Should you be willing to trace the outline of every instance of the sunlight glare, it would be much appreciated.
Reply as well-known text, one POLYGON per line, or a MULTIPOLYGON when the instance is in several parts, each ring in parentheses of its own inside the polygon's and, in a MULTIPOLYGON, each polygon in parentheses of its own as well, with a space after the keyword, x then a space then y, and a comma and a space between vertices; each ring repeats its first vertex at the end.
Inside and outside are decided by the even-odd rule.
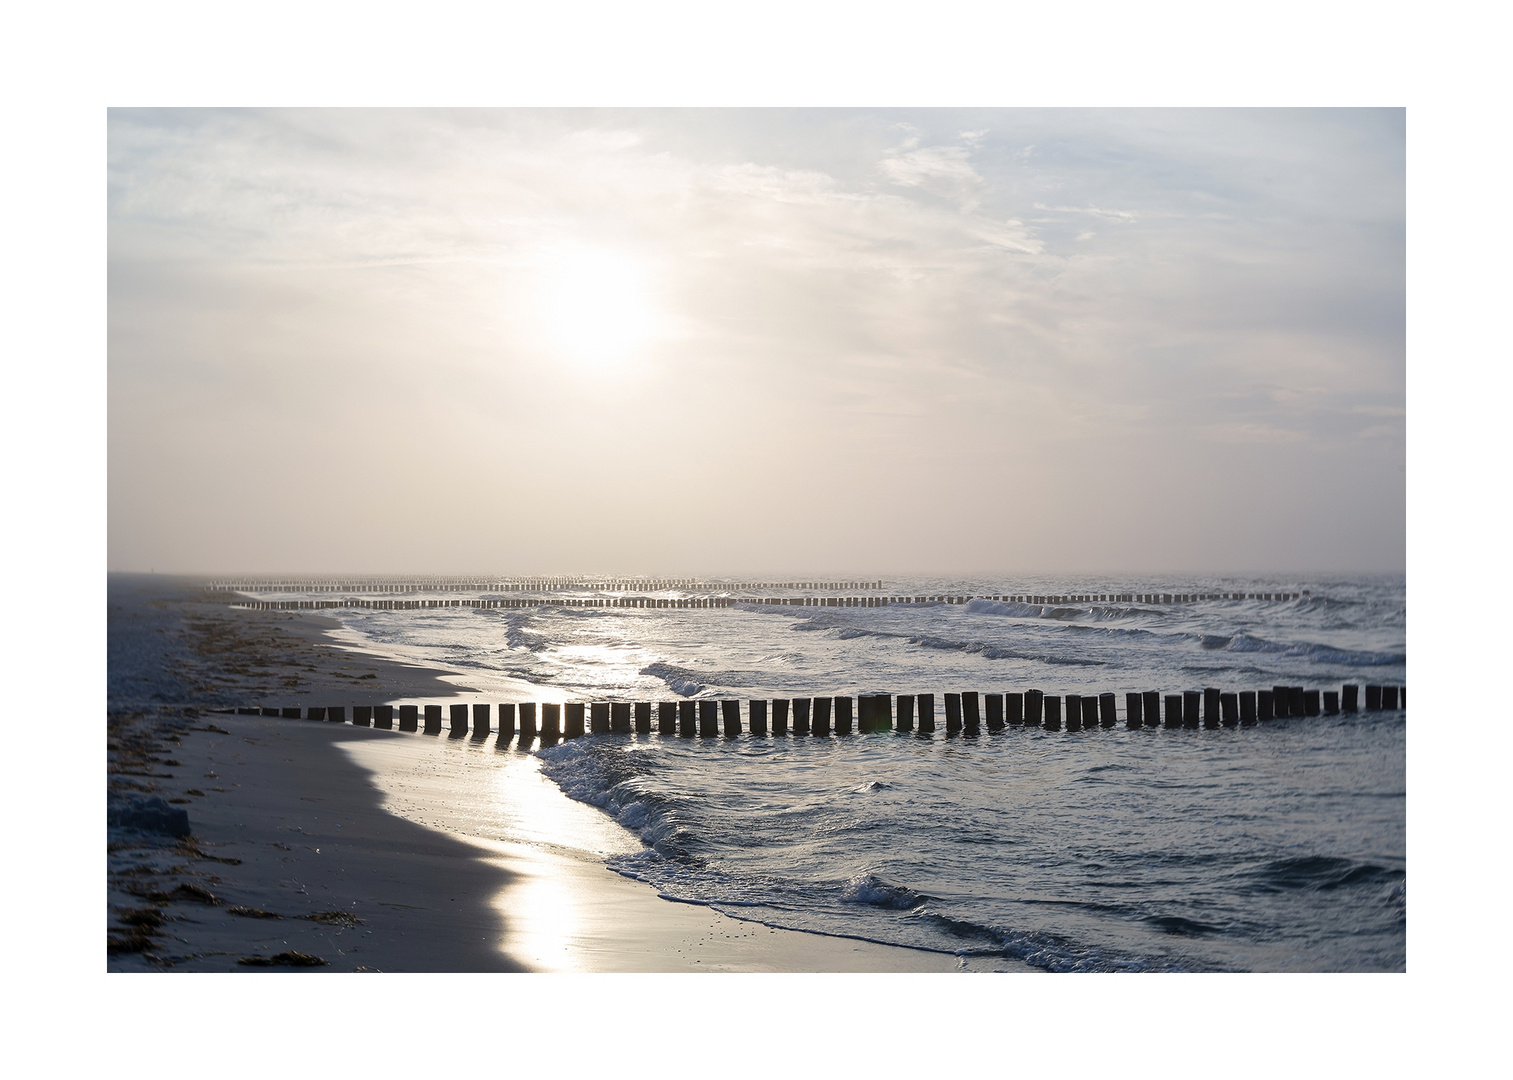
POLYGON ((574 247, 559 251, 544 271, 541 313, 554 346, 570 361, 601 374, 613 372, 633 360, 655 334, 657 319, 648 293, 645 269, 632 259, 605 249, 574 247))

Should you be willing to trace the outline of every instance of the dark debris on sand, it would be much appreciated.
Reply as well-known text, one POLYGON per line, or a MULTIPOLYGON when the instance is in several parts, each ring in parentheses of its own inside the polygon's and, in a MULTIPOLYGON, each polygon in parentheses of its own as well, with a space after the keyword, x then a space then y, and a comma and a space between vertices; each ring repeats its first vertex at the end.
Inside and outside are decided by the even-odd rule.
POLYGON ((329 962, 322 958, 291 950, 270 957, 254 956, 245 956, 237 960, 237 965, 253 967, 312 967, 327 966, 329 962))
MULTIPOLYGON (((330 693, 345 696, 360 684, 366 693, 451 693, 455 689, 427 671, 390 665, 336 647, 321 636, 331 620, 308 614, 232 610, 226 597, 181 580, 113 577, 108 592, 107 804, 113 815, 107 822, 107 953, 112 970, 167 969, 206 957, 174 953, 194 923, 230 916, 250 931, 262 920, 270 931, 284 919, 319 924, 339 934, 361 923, 349 912, 268 911, 247 903, 215 875, 220 866, 238 866, 242 860, 215 854, 213 839, 196 833, 196 804, 215 795, 189 785, 200 777, 176 777, 185 740, 233 734, 205 716, 209 710, 269 700, 292 704, 308 695, 330 693), (162 800, 162 820, 180 821, 165 812, 188 813, 187 836, 151 828, 151 814, 123 815, 122 810, 162 800), (139 827, 120 827, 129 818, 139 827)), ((241 967, 324 967, 328 962, 293 950, 270 959, 253 958, 241 967)))

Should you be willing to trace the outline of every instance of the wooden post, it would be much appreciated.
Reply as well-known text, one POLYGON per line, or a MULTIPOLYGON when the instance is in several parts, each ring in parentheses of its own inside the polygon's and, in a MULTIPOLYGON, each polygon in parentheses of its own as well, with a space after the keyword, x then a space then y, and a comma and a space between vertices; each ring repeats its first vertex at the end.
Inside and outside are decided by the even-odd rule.
POLYGON ((372 711, 371 706, 353 706, 353 713, 352 722, 354 726, 367 727, 371 725, 372 711))
POLYGON ((1395 686, 1384 686, 1382 689, 1382 709, 1395 710, 1398 708, 1398 688, 1395 686))
POLYGON ((468 731, 468 704, 454 704, 449 705, 449 723, 451 736, 457 736, 466 735, 468 731))
MULTIPOLYGON (((590 706, 589 729, 591 733, 597 735, 610 733, 610 708, 608 702, 593 702, 590 706)), ((582 704, 577 706, 580 717, 582 712, 582 704)), ((571 719, 569 723, 571 727, 571 719)))
POLYGON ((1262 690, 1257 692, 1257 707, 1258 719, 1267 720, 1275 718, 1275 693, 1271 690, 1262 690))
POLYGON ((997 693, 987 693, 983 697, 986 727, 990 733, 1000 732, 1005 728, 1004 711, 1004 695, 997 693))
POLYGON ((1117 707, 1116 696, 1112 693, 1103 693, 1098 696, 1100 715, 1100 723, 1103 728, 1113 728, 1117 722, 1116 711, 1117 707))
POLYGON ((1066 731, 1071 732, 1080 732, 1082 728, 1081 696, 1076 694, 1067 694, 1065 698, 1066 704, 1066 731))
POLYGON ((694 737, 697 733, 697 703, 691 700, 683 700, 678 702, 678 736, 683 737, 694 737))
POLYGON ((1143 695, 1138 692, 1126 692, 1126 725, 1128 729, 1133 730, 1140 729, 1143 725, 1143 695))
POLYGON ((1338 715, 1340 711, 1339 702, 1339 693, 1336 691, 1323 691, 1323 713, 1326 715, 1338 715))
POLYGON ((1202 698, 1202 694, 1196 691, 1183 692, 1183 727, 1195 729, 1199 727, 1201 722, 1200 715, 1200 705, 1202 698))
POLYGON ((790 701, 786 699, 772 699, 772 728, 774 736, 786 736, 789 731, 789 711, 790 701))
POLYGON ((740 703, 738 699, 720 701, 723 724, 723 733, 726 738, 733 738, 739 736, 741 732, 740 703))
POLYGON ((1044 713, 1044 729, 1053 731, 1061 729, 1061 697, 1053 695, 1047 695, 1043 697, 1044 713))
POLYGON ((1026 724, 1037 727, 1043 726, 1044 694, 1038 690, 1032 689, 1026 691, 1024 695, 1025 719, 1026 724))
POLYGON ((848 735, 852 733, 853 727, 853 699, 849 696, 838 696, 834 698, 835 721, 835 731, 837 735, 848 735))
POLYGON ((957 693, 946 693, 944 697, 946 718, 946 733, 948 737, 955 736, 961 732, 962 727, 961 704, 961 695, 957 693))
POLYGON ((327 722, 345 723, 346 719, 345 714, 345 706, 326 707, 326 718, 327 722))
POLYGON ((325 717, 325 707, 308 707, 306 711, 306 719, 316 721, 324 721, 325 717))
POLYGON ((980 735, 980 719, 978 693, 968 691, 961 694, 962 719, 965 734, 973 737, 980 735))
POLYGON ((674 735, 677 727, 677 702, 662 701, 657 704, 658 724, 658 734, 663 735, 674 735))
POLYGON ((1183 721, 1182 715, 1183 703, 1183 698, 1181 694, 1167 694, 1165 698, 1165 706, 1164 725, 1166 729, 1181 729, 1183 721))
POLYGON ((1080 699, 1081 718, 1084 730, 1098 730, 1099 725, 1098 710, 1098 698, 1092 695, 1082 695, 1080 699))
POLYGON ((1025 709, 1024 694, 1020 692, 1010 692, 1005 694, 1004 700, 1005 704, 1005 720, 1008 725, 1022 725, 1025 721, 1025 709))
POLYGON ((1223 725, 1227 727, 1239 726, 1239 716, 1237 696, 1235 693, 1220 693, 1220 709, 1223 725))
POLYGON ((767 700, 755 699, 748 702, 748 729, 753 736, 767 736, 767 700))
POLYGON ((1216 688, 1206 688, 1203 692, 1203 727, 1215 730, 1221 726, 1220 711, 1220 691, 1216 688))
POLYGON ((793 712, 792 734, 797 735, 808 736, 811 732, 811 722, 810 717, 812 700, 808 698, 801 698, 792 700, 793 712))
POLYGON ((705 699, 698 701, 699 721, 699 736, 704 737, 716 737, 719 733, 718 702, 714 699, 705 699))
POLYGON ((514 703, 500 703, 498 707, 498 742, 506 743, 515 736, 516 726, 516 707, 514 703))
POLYGON ((1142 692, 1143 706, 1143 722, 1145 727, 1159 727, 1161 723, 1161 695, 1159 691, 1142 692))
POLYGON ((1303 695, 1303 715, 1310 717, 1317 717, 1321 711, 1319 690, 1304 690, 1303 695))
POLYGON ((1353 713, 1359 711, 1358 700, 1358 686, 1351 684, 1347 684, 1342 687, 1342 712, 1353 713))
POLYGON ((832 697, 815 697, 813 701, 813 712, 811 718, 811 734, 815 736, 829 736, 831 732, 831 719, 832 697))
POLYGON ((932 734, 936 731, 934 697, 933 693, 917 694, 916 699, 918 715, 918 733, 923 734, 932 734))
POLYGON ((1290 704, 1290 697, 1287 686, 1275 686, 1271 689, 1274 714, 1275 718, 1286 718, 1291 715, 1290 704))
POLYGON ((541 729, 540 736, 543 743, 550 741, 554 743, 562 739, 561 716, 561 705, 556 703, 541 703, 541 729))
POLYGON ((389 704, 374 706, 374 727, 378 729, 393 730, 393 706, 389 704))
POLYGON ((896 699, 896 730, 913 732, 914 728, 915 699, 914 695, 898 695, 896 699))
POLYGON ((475 738, 483 738, 491 734, 490 707, 487 703, 481 704, 474 703, 471 708, 472 718, 472 733, 475 738))
POLYGON ((518 745, 522 747, 528 746, 538 737, 537 722, 537 703, 532 702, 519 704, 520 728, 518 745))
POLYGON ((1239 693, 1238 698, 1240 721, 1242 725, 1254 725, 1257 720, 1257 706, 1256 693, 1252 691, 1244 691, 1239 693))

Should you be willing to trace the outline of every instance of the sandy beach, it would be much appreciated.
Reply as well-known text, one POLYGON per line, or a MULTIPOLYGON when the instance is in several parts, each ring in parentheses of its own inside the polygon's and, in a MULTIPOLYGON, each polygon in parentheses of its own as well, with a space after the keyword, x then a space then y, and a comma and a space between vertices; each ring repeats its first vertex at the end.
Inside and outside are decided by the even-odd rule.
MULTIPOLYGON (((308 721, 230 715, 183 703, 111 710, 109 798, 152 794, 188 811, 191 835, 179 839, 111 828, 108 855, 108 970, 610 971, 954 971, 961 963, 951 955, 776 929, 660 898, 651 888, 608 871, 600 856, 617 845, 639 844, 597 810, 571 801, 537 773, 528 755, 486 739, 453 740, 308 721), (479 754, 506 755, 505 768, 479 769, 479 754), (474 781, 491 787, 456 805, 474 781)), ((208 701, 263 692, 336 694, 365 682, 363 698, 440 697, 466 690, 431 672, 334 646, 327 635, 335 621, 315 616, 236 611, 190 590, 158 602, 182 629, 179 679, 208 701)))

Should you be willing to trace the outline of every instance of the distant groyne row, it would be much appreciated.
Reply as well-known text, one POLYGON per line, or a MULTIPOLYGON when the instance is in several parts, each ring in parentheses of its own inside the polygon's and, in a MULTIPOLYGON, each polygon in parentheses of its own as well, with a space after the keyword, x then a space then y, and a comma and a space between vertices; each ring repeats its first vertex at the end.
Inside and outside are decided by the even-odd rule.
POLYGON ((488 579, 472 578, 421 578, 399 579, 300 579, 280 580, 252 579, 212 581, 207 587, 211 590, 254 594, 276 592, 379 594, 421 592, 550 592, 573 591, 617 592, 780 590, 835 591, 882 591, 884 582, 826 581, 762 582, 730 582, 677 579, 513 578, 488 579))
POLYGON ((475 610, 554 607, 619 609, 715 609, 742 606, 871 607, 929 604, 963 605, 975 600, 1046 607, 1086 604, 1140 604, 1150 606, 1166 606, 1207 601, 1290 601, 1306 597, 1306 593, 1153 593, 1049 595, 1023 594, 1019 595, 831 596, 754 597, 719 596, 669 597, 644 596, 536 597, 415 598, 411 599, 350 596, 327 599, 242 600, 231 603, 233 607, 251 610, 315 610, 332 609, 411 610, 466 608, 475 610))
MULTIPOLYGON (((521 746, 601 734, 657 734, 683 737, 822 736, 894 731, 929 736, 938 730, 935 694, 875 695, 757 699, 742 700, 713 698, 655 702, 499 703, 495 719, 490 704, 451 704, 446 719, 451 736, 518 738, 521 746)), ((1235 693, 1213 688, 1178 693, 1126 692, 1123 720, 1126 728, 1207 729, 1234 728, 1284 718, 1360 712, 1360 686, 1348 683, 1336 691, 1287 686, 1235 693)), ((1014 727, 1073 732, 1115 728, 1120 720, 1116 693, 1050 695, 1034 691, 943 693, 945 735, 973 736, 1014 727)), ((359 726, 410 732, 443 733, 442 705, 352 705, 350 723, 359 726)), ((348 706, 258 706, 235 708, 237 714, 347 723, 348 706)), ((1366 685, 1365 711, 1406 709, 1405 687, 1366 685)))

